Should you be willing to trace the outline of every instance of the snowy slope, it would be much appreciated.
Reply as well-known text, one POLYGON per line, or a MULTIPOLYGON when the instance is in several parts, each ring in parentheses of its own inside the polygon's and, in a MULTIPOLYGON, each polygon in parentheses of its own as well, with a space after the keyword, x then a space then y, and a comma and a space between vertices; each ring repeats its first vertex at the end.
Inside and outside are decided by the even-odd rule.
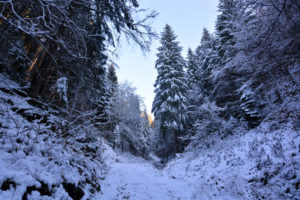
POLYGON ((63 121, 59 116, 56 111, 42 103, 30 98, 26 92, 26 88, 22 88, 2 74, 0 74, 0 200, 12 199, 17 200, 31 199, 35 200, 46 199, 88 199, 93 198, 97 199, 97 195, 100 190, 100 182, 106 174, 106 167, 101 158, 102 142, 97 140, 89 142, 84 141, 84 133, 79 130, 77 135, 65 136, 61 137, 62 132, 59 127, 63 121))
POLYGON ((172 174, 177 177, 184 177, 194 186, 193 191, 192 199, 198 199, 205 200, 214 199, 227 200, 262 199, 276 200, 283 199, 300 199, 299 180, 300 182, 300 157, 299 153, 300 143, 300 132, 294 130, 289 126, 273 132, 265 132, 270 128, 266 124, 257 129, 243 133, 238 134, 224 140, 216 141, 216 144, 210 148, 204 148, 196 152, 185 153, 180 159, 176 159, 170 163, 165 170, 168 173, 172 174))
POLYGON ((144 200, 151 199, 156 200, 175 199, 188 200, 192 199, 201 200, 250 200, 254 199, 283 200, 289 199, 294 200, 300 199, 299 185, 300 169, 300 157, 299 153, 300 143, 300 132, 294 130, 292 124, 287 124, 279 130, 269 132, 271 123, 265 123, 251 131, 242 131, 223 140, 215 141, 215 145, 209 148, 204 148, 191 152, 186 152, 177 156, 177 158, 168 163, 164 169, 160 170, 156 169, 150 162, 125 154, 118 155, 111 150, 106 153, 106 160, 110 168, 107 176, 102 183, 102 199, 109 200, 121 199, 144 200))

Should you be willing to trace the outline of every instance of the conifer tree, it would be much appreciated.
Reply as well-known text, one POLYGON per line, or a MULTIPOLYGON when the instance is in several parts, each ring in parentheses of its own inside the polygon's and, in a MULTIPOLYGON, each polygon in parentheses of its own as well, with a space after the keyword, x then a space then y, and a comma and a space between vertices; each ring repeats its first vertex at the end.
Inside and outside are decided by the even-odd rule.
POLYGON ((112 63, 108 68, 107 78, 109 82, 109 89, 110 97, 112 97, 116 91, 118 86, 118 79, 115 68, 112 63))
POLYGON ((218 40, 219 45, 217 50, 220 58, 220 64, 224 65, 228 58, 229 58, 233 57, 234 53, 233 47, 235 43, 234 32, 236 27, 235 27, 234 23, 237 17, 237 12, 236 8, 237 4, 236 0, 220 0, 218 8, 220 13, 217 17, 216 26, 216 32, 218 39, 218 40))
POLYGON ((238 118, 240 115, 239 103, 240 95, 237 90, 241 84, 241 74, 240 74, 229 68, 235 67, 230 65, 230 62, 236 53, 236 46, 235 48, 236 38, 234 37, 234 33, 237 28, 235 24, 237 20, 238 13, 237 6, 239 1, 233 0, 220 0, 219 5, 219 11, 221 13, 217 16, 216 29, 216 47, 214 51, 214 59, 212 65, 212 72, 213 76, 212 78, 213 90, 210 95, 210 99, 216 101, 216 105, 225 109, 222 115, 223 118, 228 119, 233 116, 238 118))
POLYGON ((216 52, 214 46, 215 40, 214 38, 209 32, 206 28, 204 28, 202 33, 201 42, 199 46, 197 48, 195 52, 195 56, 197 57, 197 63, 199 70, 199 81, 198 83, 200 88, 198 89, 200 90, 202 95, 207 96, 211 93, 212 89, 212 80, 211 73, 214 61, 216 56, 215 54, 216 52))
POLYGON ((213 37, 205 27, 203 31, 200 45, 196 49, 194 54, 190 49, 188 52, 188 61, 187 74, 194 74, 193 76, 189 75, 188 77, 188 81, 191 87, 190 88, 188 98, 188 118, 189 118, 187 126, 187 130, 186 132, 188 136, 194 135, 195 133, 194 125, 196 121, 200 118, 201 113, 198 112, 198 108, 203 104, 203 99, 208 96, 212 89, 211 78, 211 67, 210 69, 212 58, 212 53, 213 41, 213 37), (191 73, 192 70, 195 73, 191 73))
POLYGON ((194 84, 199 80, 198 67, 196 57, 192 50, 189 47, 188 51, 187 60, 187 72, 188 84, 190 88, 191 90, 194 84))
POLYGON ((187 107, 187 91, 188 89, 186 75, 184 70, 185 62, 181 54, 181 48, 176 40, 176 36, 170 26, 166 25, 161 35, 160 41, 161 45, 158 49, 159 53, 157 54, 156 67, 158 74, 155 84, 155 96, 152 111, 154 113, 156 121, 160 124, 159 130, 166 145, 164 154, 165 160, 170 156, 174 156, 176 151, 178 151, 178 135, 181 134, 184 129, 186 123, 187 107))
MULTIPOLYGON (((96 64, 94 68, 94 78, 92 83, 94 84, 92 97, 94 97, 96 101, 92 101, 95 105, 96 109, 95 124, 99 128, 104 128, 108 125, 109 119, 109 114, 110 110, 109 105, 110 107, 109 97, 108 82, 106 76, 106 71, 104 67, 99 64, 96 64)), ((102 60, 102 64, 104 64, 105 60, 102 60)))

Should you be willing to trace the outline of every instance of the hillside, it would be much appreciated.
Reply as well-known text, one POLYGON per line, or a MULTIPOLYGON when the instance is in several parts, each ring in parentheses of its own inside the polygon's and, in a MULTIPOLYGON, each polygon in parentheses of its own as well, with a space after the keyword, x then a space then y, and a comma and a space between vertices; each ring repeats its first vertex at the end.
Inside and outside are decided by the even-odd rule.
POLYGON ((9 79, 1 73, 0 78, 0 169, 0 199, 81 199, 81 197, 87 199, 92 197, 96 199, 101 190, 100 181, 104 178, 107 171, 106 165, 101 157, 101 153, 103 149, 101 138, 95 140, 93 134, 98 134, 95 129, 86 130, 78 129, 76 135, 64 135, 64 130, 60 128, 65 121, 58 114, 58 110, 51 106, 30 98, 26 92, 26 88, 22 88, 17 84, 9 79))

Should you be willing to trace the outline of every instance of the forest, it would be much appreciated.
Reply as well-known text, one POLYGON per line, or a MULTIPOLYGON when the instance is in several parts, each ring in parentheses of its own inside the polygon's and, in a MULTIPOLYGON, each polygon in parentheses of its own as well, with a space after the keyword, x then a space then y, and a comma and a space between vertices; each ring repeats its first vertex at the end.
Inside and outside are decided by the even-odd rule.
POLYGON ((150 199, 249 200, 300 200, 300 13, 300 1, 293 0, 219 0, 214 33, 204 27, 196 49, 189 48, 185 56, 173 27, 167 23, 160 33, 156 33, 150 23, 159 15, 157 11, 140 7, 139 0, 0 0, 0 199, 100 199, 109 200, 120 199, 146 200, 150 199), (119 67, 114 60, 123 39, 133 42, 139 50, 147 54, 154 40, 160 40, 156 61, 153 65, 157 72, 154 88, 155 96, 151 110, 147 110, 142 98, 130 82, 120 82, 117 73, 119 67))

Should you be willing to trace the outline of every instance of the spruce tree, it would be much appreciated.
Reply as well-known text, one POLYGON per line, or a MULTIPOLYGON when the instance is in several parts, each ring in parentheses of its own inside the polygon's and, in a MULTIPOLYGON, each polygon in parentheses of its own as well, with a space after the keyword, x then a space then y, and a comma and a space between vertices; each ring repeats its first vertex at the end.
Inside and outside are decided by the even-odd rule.
POLYGON ((185 127, 187 115, 187 91, 188 89, 186 75, 184 70, 185 62, 181 54, 182 49, 176 40, 176 36, 170 26, 166 25, 161 35, 160 41, 161 45, 158 49, 159 53, 157 54, 156 67, 158 74, 155 84, 155 96, 152 108, 152 112, 154 113, 155 119, 160 126, 159 129, 164 142, 166 143, 164 154, 165 159, 174 156, 175 152, 179 150, 178 145, 178 135, 181 134, 185 127))
POLYGON ((241 113, 239 106, 240 95, 238 91, 241 84, 241 79, 242 75, 233 70, 232 69, 236 66, 232 66, 230 63, 236 53, 235 47, 236 39, 233 33, 237 30, 236 24, 238 13, 237 4, 238 6, 238 1, 234 0, 220 0, 219 5, 219 10, 220 14, 217 16, 216 29, 216 36, 217 43, 214 54, 213 67, 212 69, 213 81, 212 83, 214 88, 210 95, 211 100, 216 101, 216 105, 220 107, 225 108, 221 116, 226 119, 228 119, 233 116, 236 117, 240 117, 241 113))
POLYGON ((211 93, 213 85, 212 84, 212 80, 211 73, 214 61, 214 54, 216 53, 214 47, 214 39, 213 37, 206 28, 204 28, 202 33, 201 42, 199 46, 197 48, 195 52, 195 57, 197 57, 197 63, 199 70, 199 84, 200 90, 202 95, 207 96, 211 93))
MULTIPOLYGON (((189 118, 187 126, 187 130, 186 132, 188 136, 195 135, 196 131, 194 127, 195 122, 200 118, 202 113, 197 110, 203 103, 204 98, 208 96, 210 91, 212 90, 211 77, 211 70, 210 66, 212 58, 211 56, 213 44, 213 37, 205 27, 203 31, 200 45, 196 49, 194 54, 190 49, 188 52, 188 64, 187 69, 188 77, 188 81, 190 85, 190 88, 188 96, 188 118, 189 118)), ((187 139, 190 137, 184 137, 187 139)))
POLYGON ((188 51, 187 60, 187 72, 188 84, 191 90, 193 88, 193 84, 195 84, 199 79, 199 75, 197 61, 196 57, 192 50, 189 47, 188 51))
POLYGON ((192 131, 192 127, 196 119, 195 118, 195 113, 196 105, 198 104, 199 84, 200 80, 199 79, 199 71, 198 58, 190 48, 188 49, 187 60, 187 68, 186 66, 188 84, 189 88, 188 93, 188 116, 187 131, 184 133, 188 135, 193 135, 192 131))
POLYGON ((220 0, 218 7, 220 13, 217 17, 216 26, 216 32, 218 39, 218 41, 219 45, 217 50, 220 58, 220 59, 219 63, 224 65, 227 61, 227 59, 229 59, 233 57, 235 53, 234 48, 233 48, 236 41, 235 42, 234 33, 236 28, 234 23, 237 17, 237 1, 235 0, 220 0))
POLYGON ((109 91, 110 97, 112 97, 116 91, 118 86, 118 79, 115 68, 112 63, 108 68, 107 78, 109 82, 109 91))
MULTIPOLYGON (((106 71, 104 67, 99 64, 96 64, 94 68, 94 73, 95 79, 93 80, 94 88, 93 92, 93 96, 96 100, 96 101, 91 103, 95 103, 96 111, 95 121, 95 125, 99 128, 104 128, 108 125, 109 119, 109 114, 110 110, 109 105, 110 107, 109 96, 108 83, 106 76, 106 71)), ((103 59, 102 62, 104 62, 103 59)))

